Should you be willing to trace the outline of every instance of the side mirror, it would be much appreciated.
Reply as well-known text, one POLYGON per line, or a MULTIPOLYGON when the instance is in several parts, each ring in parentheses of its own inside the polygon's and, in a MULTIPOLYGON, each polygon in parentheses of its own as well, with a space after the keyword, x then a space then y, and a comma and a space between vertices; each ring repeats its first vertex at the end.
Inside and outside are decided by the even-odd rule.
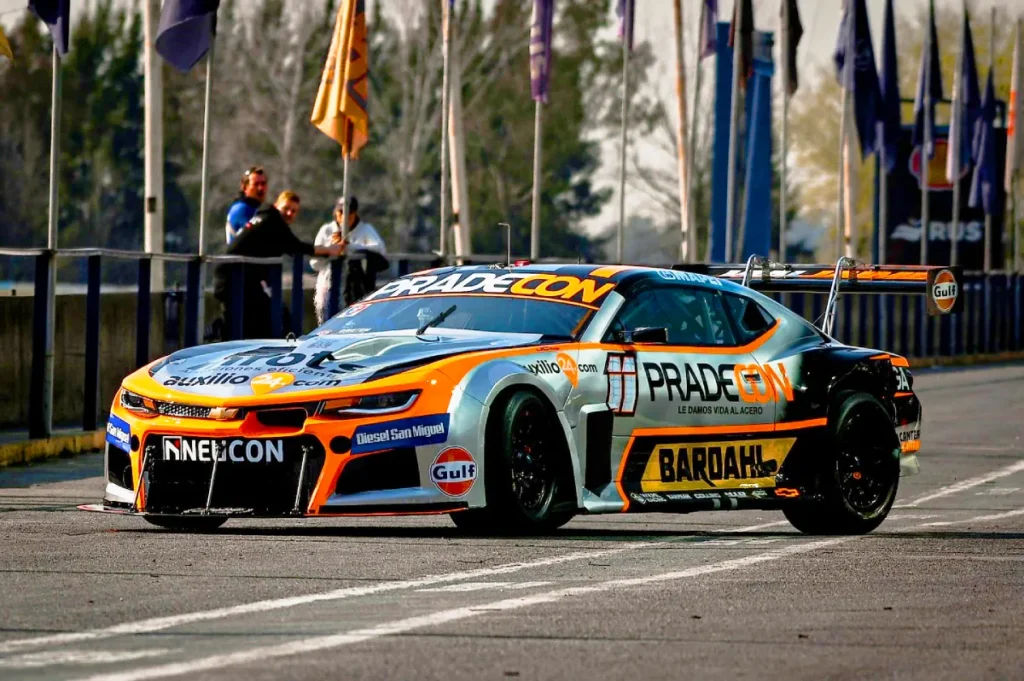
POLYGON ((622 343, 631 344, 637 343, 668 344, 668 330, 664 327, 640 327, 632 330, 616 332, 616 340, 622 343))

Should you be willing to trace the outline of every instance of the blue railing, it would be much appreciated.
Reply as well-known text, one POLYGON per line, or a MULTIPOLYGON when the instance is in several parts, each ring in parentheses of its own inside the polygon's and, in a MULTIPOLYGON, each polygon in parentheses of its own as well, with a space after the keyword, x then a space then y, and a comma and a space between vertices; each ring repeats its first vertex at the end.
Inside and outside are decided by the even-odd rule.
MULTIPOLYGON (((185 264, 183 348, 203 342, 203 303, 206 291, 206 265, 228 264, 229 327, 222 330, 226 341, 243 337, 244 291, 244 266, 260 265, 266 268, 271 296, 271 330, 275 337, 284 336, 284 268, 291 267, 290 333, 303 334, 305 298, 302 282, 307 269, 305 258, 268 259, 180 254, 156 254, 108 249, 0 249, 0 256, 35 259, 31 366, 28 417, 29 437, 48 437, 52 431, 47 371, 52 371, 52 355, 47 358, 48 337, 52 338, 53 314, 47 314, 53 280, 51 269, 56 259, 86 259, 86 301, 84 379, 81 424, 85 431, 95 430, 99 423, 99 392, 101 275, 104 260, 129 260, 137 262, 137 293, 134 362, 138 368, 150 362, 150 331, 152 314, 151 277, 154 260, 185 264)), ((960 314, 935 317, 926 315, 923 296, 891 295, 843 296, 834 332, 837 339, 849 344, 883 349, 919 359, 1022 351, 1022 294, 1024 275, 1004 272, 966 273, 963 280, 964 309, 960 314)), ((826 295, 793 293, 775 295, 775 299, 814 322, 824 313, 826 295)), ((435 254, 399 254, 389 255, 397 276, 445 262, 435 254)), ((327 306, 329 316, 339 311, 348 258, 331 261, 332 290, 327 306)), ((485 263, 506 262, 507 256, 472 256, 462 262, 485 263)))

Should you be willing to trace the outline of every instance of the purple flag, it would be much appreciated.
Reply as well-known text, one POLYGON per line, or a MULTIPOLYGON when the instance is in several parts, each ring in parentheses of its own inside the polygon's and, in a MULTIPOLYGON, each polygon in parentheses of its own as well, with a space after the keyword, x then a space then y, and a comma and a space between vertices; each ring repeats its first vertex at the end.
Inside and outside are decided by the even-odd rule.
POLYGON ((934 2, 929 2, 928 50, 922 52, 915 106, 915 122, 913 132, 913 144, 915 148, 923 145, 925 138, 925 110, 928 110, 930 123, 927 136, 931 143, 926 151, 929 159, 935 154, 936 126, 935 106, 944 97, 939 49, 935 19, 934 2))
POLYGON ((529 52, 530 56, 531 86, 532 96, 535 101, 547 103, 552 62, 552 40, 553 28, 554 0, 535 0, 531 27, 529 52))
POLYGON ((973 144, 973 155, 977 159, 973 175, 968 205, 973 208, 981 206, 987 215, 995 215, 997 188, 995 130, 994 126, 996 114, 993 74, 990 68, 979 117, 976 121, 973 144))
POLYGON ((41 20, 46 23, 51 33, 56 48, 61 57, 67 54, 69 47, 70 21, 70 0, 29 0, 29 9, 41 20))
POLYGON ((215 30, 216 15, 219 5, 219 0, 165 0, 161 12, 155 50, 177 69, 187 72, 208 52, 215 30))
POLYGON ((635 21, 635 0, 618 0, 617 4, 616 13, 619 18, 618 36, 620 40, 625 39, 629 50, 632 51, 633 47, 633 37, 635 21))
POLYGON ((718 17, 717 0, 703 0, 704 4, 703 21, 700 28, 700 48, 699 59, 702 60, 707 57, 714 55, 717 49, 716 25, 718 21, 718 17))
POLYGON ((877 71, 865 0, 851 0, 844 11, 834 57, 838 80, 841 87, 852 92, 854 115, 863 159, 877 151, 879 142, 878 124, 882 119, 882 95, 877 71))

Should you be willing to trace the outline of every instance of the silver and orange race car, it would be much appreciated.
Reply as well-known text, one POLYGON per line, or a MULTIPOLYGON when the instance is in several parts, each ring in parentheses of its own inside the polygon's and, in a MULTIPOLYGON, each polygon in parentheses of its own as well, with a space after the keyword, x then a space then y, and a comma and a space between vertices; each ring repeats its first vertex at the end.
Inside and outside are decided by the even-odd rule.
POLYGON ((844 259, 835 266, 791 266, 753 260, 745 266, 700 266, 672 269, 586 265, 450 267, 411 274, 388 283, 301 339, 217 343, 178 351, 127 376, 117 394, 107 424, 105 499, 88 509, 139 515, 155 525, 182 530, 210 530, 235 517, 302 517, 442 513, 466 530, 489 533, 535 533, 553 530, 579 514, 778 508, 798 529, 810 533, 864 533, 880 525, 892 507, 901 473, 916 472, 922 413, 907 360, 885 351, 846 346, 830 336, 839 293, 922 294, 933 314, 957 310, 961 274, 958 269, 863 266, 844 259), (823 322, 817 327, 756 289, 829 294, 823 322))

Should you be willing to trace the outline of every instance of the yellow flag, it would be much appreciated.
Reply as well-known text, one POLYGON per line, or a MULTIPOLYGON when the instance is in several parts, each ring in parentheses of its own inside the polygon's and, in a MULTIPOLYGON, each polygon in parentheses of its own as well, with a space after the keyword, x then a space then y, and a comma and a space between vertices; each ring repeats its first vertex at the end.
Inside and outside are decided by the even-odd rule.
POLYGON ((342 154, 350 158, 357 158, 359 151, 368 142, 368 75, 369 69, 365 6, 365 0, 343 0, 338 12, 335 28, 310 122, 342 146, 342 154))
POLYGON ((8 41, 0 26, 0 56, 6 56, 12 63, 14 60, 14 56, 8 41))

